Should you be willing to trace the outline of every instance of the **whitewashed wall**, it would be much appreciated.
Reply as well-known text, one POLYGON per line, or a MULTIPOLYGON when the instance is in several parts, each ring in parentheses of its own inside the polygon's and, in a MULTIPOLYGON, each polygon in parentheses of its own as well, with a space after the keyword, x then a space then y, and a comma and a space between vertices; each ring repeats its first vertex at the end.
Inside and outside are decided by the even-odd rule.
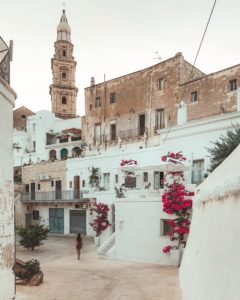
POLYGON ((15 294, 15 277, 12 269, 14 264, 15 257, 14 252, 15 252, 14 221, 14 203, 13 180, 13 162, 12 158, 13 138, 13 109, 16 96, 15 92, 11 89, 9 85, 0 78, 0 135, 1 139, 0 156, 0 298, 3 300, 13 299, 15 294))
POLYGON ((199 192, 194 201, 193 216, 187 245, 183 257, 180 273, 180 281, 182 290, 183 300, 223 300, 227 299, 236 300, 240 299, 240 276, 239 278, 240 262, 239 256, 240 248, 240 224, 239 220, 240 210, 240 163, 239 159, 240 153, 240 145, 199 187, 199 192))
POLYGON ((171 261, 170 254, 163 253, 162 249, 170 243, 168 236, 161 236, 160 225, 160 221, 163 217, 169 219, 169 216, 162 212, 161 196, 152 196, 147 195, 146 198, 142 198, 138 195, 131 194, 132 196, 129 195, 128 199, 122 199, 115 201, 116 217, 116 237, 114 257, 127 260, 152 262, 167 265, 171 265, 171 261))

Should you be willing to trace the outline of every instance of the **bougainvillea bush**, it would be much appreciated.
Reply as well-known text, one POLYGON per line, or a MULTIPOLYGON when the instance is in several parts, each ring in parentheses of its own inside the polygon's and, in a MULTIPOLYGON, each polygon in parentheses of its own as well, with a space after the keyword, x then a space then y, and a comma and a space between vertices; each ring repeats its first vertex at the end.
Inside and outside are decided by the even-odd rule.
POLYGON ((135 160, 130 159, 128 160, 122 160, 120 164, 120 166, 124 166, 129 165, 129 166, 133 165, 137 165, 137 161, 135 160))
POLYGON ((93 216, 93 220, 90 224, 90 225, 96 233, 96 236, 100 236, 100 235, 102 232, 103 231, 110 226, 110 224, 108 220, 108 213, 109 209, 108 205, 100 203, 99 203, 91 206, 90 210, 90 214, 93 216))
MULTIPOLYGON (((169 172, 165 174, 165 190, 163 196, 162 194, 163 211, 168 214, 176 217, 168 221, 168 225, 169 223, 171 229, 168 234, 170 241, 176 241, 177 245, 175 246, 169 245, 163 248, 163 253, 168 253, 172 249, 179 249, 181 244, 185 248, 186 241, 186 237, 189 233, 190 220, 191 214, 192 202, 191 197, 195 194, 186 190, 184 183, 184 175, 183 171, 179 171, 175 172, 169 172)), ((186 159, 181 152, 176 153, 170 152, 168 154, 162 157, 162 161, 167 161, 176 164, 182 164, 186 159)))

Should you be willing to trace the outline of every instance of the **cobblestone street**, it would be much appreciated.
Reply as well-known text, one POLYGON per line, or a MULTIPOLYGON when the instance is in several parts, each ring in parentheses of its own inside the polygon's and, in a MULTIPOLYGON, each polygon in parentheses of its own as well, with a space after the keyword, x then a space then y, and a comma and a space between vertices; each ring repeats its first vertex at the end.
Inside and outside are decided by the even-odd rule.
POLYGON ((17 258, 24 260, 29 260, 33 258, 39 259, 44 276, 43 282, 39 287, 17 286, 17 300, 36 300, 40 299, 49 300, 118 300, 180 300, 180 290, 178 280, 178 270, 173 267, 167 267, 154 264, 108 260, 98 258, 95 252, 95 247, 92 239, 84 239, 84 248, 81 255, 81 259, 79 262, 76 256, 73 236, 50 236, 43 246, 39 247, 34 253, 17 245, 17 258))

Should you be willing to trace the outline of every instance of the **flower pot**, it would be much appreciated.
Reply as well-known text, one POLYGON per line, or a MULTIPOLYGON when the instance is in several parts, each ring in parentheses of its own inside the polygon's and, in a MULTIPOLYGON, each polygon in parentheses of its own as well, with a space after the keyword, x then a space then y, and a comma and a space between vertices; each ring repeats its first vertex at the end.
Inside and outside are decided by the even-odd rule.
POLYGON ((96 247, 99 247, 100 243, 100 237, 99 236, 95 236, 94 238, 94 242, 96 247))
POLYGON ((180 264, 181 254, 180 249, 171 249, 170 252, 172 263, 172 265, 178 267, 180 264))

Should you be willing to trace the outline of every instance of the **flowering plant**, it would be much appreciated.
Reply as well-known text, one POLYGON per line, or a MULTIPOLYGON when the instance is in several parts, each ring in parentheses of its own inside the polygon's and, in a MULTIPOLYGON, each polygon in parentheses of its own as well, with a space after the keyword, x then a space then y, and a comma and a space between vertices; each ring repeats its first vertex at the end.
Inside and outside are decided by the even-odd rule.
POLYGON ((179 163, 186 160, 186 156, 185 158, 180 150, 179 152, 176 153, 172 152, 168 152, 167 155, 163 156, 162 157, 162 161, 171 162, 175 164, 179 163))
POLYGON ((129 165, 129 166, 133 165, 137 165, 137 161, 135 160, 130 159, 128 160, 122 160, 120 164, 120 166, 122 166, 129 165))
MULTIPOLYGON (((169 245, 163 248, 163 253, 168 253, 172 249, 179 249, 180 244, 185 248, 186 241, 186 237, 189 233, 190 220, 192 204, 191 196, 195 194, 186 190, 184 183, 184 175, 182 170, 177 172, 168 172, 165 177, 165 191, 162 196, 163 210, 166 214, 178 216, 176 218, 168 221, 171 229, 168 234, 170 241, 177 241, 177 245, 173 246, 169 245)), ((163 161, 169 160, 167 161, 180 164, 186 159, 181 152, 176 153, 169 152, 167 155, 162 157, 163 161)))
POLYGON ((90 213, 92 216, 93 214, 95 218, 93 220, 90 224, 90 225, 96 233, 96 236, 99 236, 103 230, 104 231, 109 225, 110 227, 110 224, 108 220, 108 213, 109 209, 108 205, 100 203, 98 204, 93 204, 90 208, 90 213))

